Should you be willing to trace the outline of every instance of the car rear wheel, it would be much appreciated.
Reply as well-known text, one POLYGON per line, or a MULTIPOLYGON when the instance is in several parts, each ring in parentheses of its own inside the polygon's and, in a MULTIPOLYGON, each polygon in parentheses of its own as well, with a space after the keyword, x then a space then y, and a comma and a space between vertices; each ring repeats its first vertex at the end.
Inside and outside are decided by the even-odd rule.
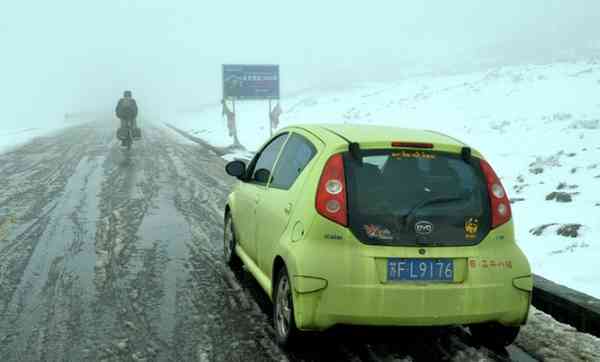
POLYGON ((290 347, 298 337, 299 332, 296 326, 294 318, 294 313, 292 293, 292 288, 286 268, 284 267, 279 270, 276 281, 274 290, 273 303, 274 312, 273 313, 273 319, 277 342, 283 347, 290 347))
POLYGON ((236 243, 235 235, 234 230, 233 221, 230 214, 228 213, 225 218, 224 233, 224 259, 227 265, 234 267, 240 265, 240 260, 235 251, 236 243))
POLYGON ((520 327, 504 326, 498 323, 486 323, 482 324, 469 325, 469 329, 474 339, 481 344, 495 348, 503 348, 508 346, 515 341, 520 331, 520 327))

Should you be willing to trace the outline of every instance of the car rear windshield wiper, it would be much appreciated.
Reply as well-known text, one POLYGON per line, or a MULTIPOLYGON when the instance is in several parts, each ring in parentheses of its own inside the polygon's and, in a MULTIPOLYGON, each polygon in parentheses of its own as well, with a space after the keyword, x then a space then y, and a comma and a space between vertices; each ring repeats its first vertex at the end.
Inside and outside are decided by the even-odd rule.
POLYGON ((418 203, 409 210, 406 214, 402 215, 403 219, 403 225, 405 229, 408 224, 408 220, 413 217, 416 211, 426 206, 437 204, 450 203, 459 201, 463 201, 467 200, 463 197, 453 196, 443 196, 424 200, 418 203))

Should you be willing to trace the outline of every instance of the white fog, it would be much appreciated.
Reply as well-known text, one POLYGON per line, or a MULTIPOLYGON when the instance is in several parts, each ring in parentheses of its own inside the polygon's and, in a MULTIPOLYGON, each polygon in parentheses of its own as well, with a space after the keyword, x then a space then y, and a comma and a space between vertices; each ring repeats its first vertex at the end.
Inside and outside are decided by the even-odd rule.
POLYGON ((413 3, 384 1, 307 1, 299 2, 259 1, 202 2, 194 1, 41 1, 3 2, 0 6, 0 95, 3 105, 2 128, 33 126, 54 122, 67 112, 112 112, 116 101, 124 89, 132 89, 147 115, 166 116, 176 110, 193 110, 204 104, 217 103, 221 95, 221 63, 280 64, 282 77, 282 97, 310 88, 344 87, 353 82, 394 80, 416 72, 449 71, 475 68, 482 65, 527 62, 548 62, 554 59, 576 56, 598 50, 600 3, 593 1, 512 1, 492 2, 468 1, 454 2, 422 1, 413 3))

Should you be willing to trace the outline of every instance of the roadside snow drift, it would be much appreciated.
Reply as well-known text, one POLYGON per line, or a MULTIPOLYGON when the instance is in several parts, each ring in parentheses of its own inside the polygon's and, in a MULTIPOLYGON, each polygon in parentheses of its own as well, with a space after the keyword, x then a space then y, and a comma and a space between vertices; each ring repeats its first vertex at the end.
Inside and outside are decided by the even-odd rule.
POLYGON ((554 361, 558 362, 573 361, 600 361, 600 339, 591 335, 579 332, 574 328, 568 325, 558 322, 548 315, 532 307, 527 323, 522 329, 517 339, 516 344, 523 348, 537 358, 544 361, 554 361))

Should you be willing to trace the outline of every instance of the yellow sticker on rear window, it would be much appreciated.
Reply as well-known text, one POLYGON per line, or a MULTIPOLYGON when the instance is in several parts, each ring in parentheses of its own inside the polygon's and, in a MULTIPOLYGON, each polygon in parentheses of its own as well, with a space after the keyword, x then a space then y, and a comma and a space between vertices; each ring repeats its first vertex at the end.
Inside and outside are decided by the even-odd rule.
POLYGON ((479 219, 475 217, 470 217, 465 220, 465 226, 464 224, 465 232, 465 238, 468 239, 472 239, 476 238, 476 236, 479 226, 479 219))
POLYGON ((397 158, 413 158, 430 159, 432 160, 436 158, 436 155, 430 153, 426 153, 421 151, 406 151, 402 150, 404 151, 396 152, 392 153, 392 157, 397 158))

